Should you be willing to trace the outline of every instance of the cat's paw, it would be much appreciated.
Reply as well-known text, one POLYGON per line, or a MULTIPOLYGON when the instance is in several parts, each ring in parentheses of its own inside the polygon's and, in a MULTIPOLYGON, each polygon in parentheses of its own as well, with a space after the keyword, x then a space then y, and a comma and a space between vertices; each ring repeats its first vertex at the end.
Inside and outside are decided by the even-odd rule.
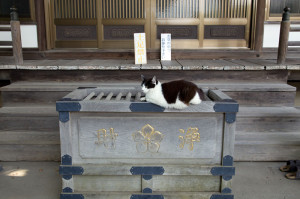
POLYGON ((140 100, 141 101, 146 101, 146 98, 145 97, 141 97, 140 100))

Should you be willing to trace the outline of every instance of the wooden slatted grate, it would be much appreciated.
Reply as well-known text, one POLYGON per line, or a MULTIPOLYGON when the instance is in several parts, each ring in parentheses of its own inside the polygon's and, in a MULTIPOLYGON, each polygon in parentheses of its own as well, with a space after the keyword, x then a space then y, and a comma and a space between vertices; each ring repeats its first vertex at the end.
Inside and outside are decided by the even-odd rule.
POLYGON ((98 101, 132 101, 130 102, 137 101, 141 101, 141 97, 144 97, 144 94, 141 92, 134 91, 116 92, 110 91, 112 92, 106 91, 100 91, 99 93, 93 92, 92 92, 83 99, 83 101, 89 101, 87 100, 98 101))

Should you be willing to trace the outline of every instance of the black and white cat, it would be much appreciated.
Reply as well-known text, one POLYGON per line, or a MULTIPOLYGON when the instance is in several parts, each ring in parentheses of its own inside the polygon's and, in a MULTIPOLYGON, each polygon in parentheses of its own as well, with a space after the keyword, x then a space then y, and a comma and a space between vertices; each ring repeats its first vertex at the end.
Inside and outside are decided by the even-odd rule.
POLYGON ((142 80, 142 90, 145 94, 145 97, 141 98, 141 101, 145 101, 150 102, 156 104, 165 108, 169 108, 182 109, 188 107, 189 104, 200 104, 204 98, 204 94, 202 89, 198 88, 194 83, 187 81, 183 80, 173 81, 161 84, 154 75, 154 78, 146 79, 143 75, 141 76, 142 80))

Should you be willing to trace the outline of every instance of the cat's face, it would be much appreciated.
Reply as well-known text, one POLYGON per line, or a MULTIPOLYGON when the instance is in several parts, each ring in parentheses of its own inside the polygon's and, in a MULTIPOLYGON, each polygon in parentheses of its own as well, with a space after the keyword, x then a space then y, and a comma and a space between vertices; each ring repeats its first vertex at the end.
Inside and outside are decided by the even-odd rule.
POLYGON ((141 88, 142 86, 142 91, 145 93, 149 92, 152 88, 153 90, 157 84, 157 80, 155 76, 152 78, 146 79, 148 78, 145 78, 142 74, 141 79, 142 77, 142 81, 141 88))

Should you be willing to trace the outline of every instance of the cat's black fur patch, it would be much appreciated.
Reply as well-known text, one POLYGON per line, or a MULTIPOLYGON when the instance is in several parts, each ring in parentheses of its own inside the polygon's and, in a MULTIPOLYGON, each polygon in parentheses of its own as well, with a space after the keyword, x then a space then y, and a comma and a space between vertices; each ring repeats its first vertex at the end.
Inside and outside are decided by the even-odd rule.
POLYGON ((188 105, 192 98, 195 96, 195 95, 197 91, 199 95, 201 100, 203 100, 204 96, 202 89, 198 88, 194 83, 187 81, 183 80, 180 80, 176 81, 172 81, 167 83, 163 83, 162 86, 163 93, 166 100, 169 104, 177 102, 176 101, 178 95, 179 99, 179 100, 183 102, 188 105))

